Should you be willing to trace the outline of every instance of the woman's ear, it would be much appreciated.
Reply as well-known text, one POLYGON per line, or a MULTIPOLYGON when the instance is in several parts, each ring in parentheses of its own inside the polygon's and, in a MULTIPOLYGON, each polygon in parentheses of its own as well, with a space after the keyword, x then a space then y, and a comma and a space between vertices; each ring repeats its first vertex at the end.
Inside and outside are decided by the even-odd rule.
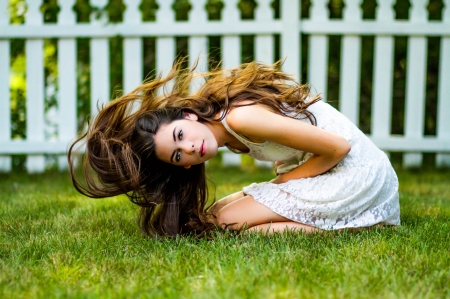
POLYGON ((196 121, 198 120, 198 116, 196 114, 192 113, 184 112, 184 118, 187 119, 193 120, 196 121))

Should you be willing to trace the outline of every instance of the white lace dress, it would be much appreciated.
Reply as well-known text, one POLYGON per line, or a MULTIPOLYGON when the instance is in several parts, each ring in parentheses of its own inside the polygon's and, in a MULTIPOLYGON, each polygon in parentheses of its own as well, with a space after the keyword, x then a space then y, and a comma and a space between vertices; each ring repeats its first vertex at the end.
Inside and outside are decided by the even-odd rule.
MULTIPOLYGON (((384 152, 379 149, 349 120, 330 105, 320 101, 310 106, 307 110, 314 114, 318 127, 344 137, 351 145, 351 151, 340 163, 326 173, 315 177, 292 180, 281 184, 274 184, 269 182, 255 183, 243 188, 243 192, 248 195, 252 195, 256 201, 266 206, 276 213, 294 221, 327 230, 370 226, 380 223, 394 225, 400 225, 400 214, 397 176, 384 152)), ((271 142, 254 143, 233 131, 228 125, 225 118, 222 122, 226 129, 250 149, 249 155, 258 160, 267 161, 281 161, 285 163, 278 168, 279 173, 286 172, 305 162, 312 154, 271 142)), ((298 121, 310 122, 301 115, 298 121)))

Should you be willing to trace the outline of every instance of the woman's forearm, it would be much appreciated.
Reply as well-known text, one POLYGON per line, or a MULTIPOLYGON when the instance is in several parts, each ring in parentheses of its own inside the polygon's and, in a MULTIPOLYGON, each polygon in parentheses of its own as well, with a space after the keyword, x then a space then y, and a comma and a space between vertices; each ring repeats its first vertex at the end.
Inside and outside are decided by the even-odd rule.
POLYGON ((348 151, 346 153, 342 153, 338 155, 330 157, 327 157, 315 155, 311 156, 307 161, 296 168, 286 173, 278 175, 276 179, 274 179, 273 183, 283 183, 293 179, 297 179, 317 176, 326 172, 339 163, 347 155, 348 151))

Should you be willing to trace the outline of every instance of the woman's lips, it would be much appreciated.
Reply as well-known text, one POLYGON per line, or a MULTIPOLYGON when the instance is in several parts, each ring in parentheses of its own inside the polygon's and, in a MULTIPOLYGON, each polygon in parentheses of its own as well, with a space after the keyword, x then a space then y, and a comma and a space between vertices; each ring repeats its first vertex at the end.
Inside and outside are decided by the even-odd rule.
POLYGON ((205 155, 206 151, 206 149, 204 141, 203 141, 200 149, 200 153, 201 157, 205 155))

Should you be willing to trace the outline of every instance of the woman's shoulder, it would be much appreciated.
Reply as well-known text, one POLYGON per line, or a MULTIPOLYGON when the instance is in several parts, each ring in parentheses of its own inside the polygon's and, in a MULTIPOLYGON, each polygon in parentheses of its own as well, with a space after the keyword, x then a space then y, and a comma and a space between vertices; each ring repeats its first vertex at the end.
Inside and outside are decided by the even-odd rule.
POLYGON ((239 104, 245 105, 243 106, 232 107, 229 111, 226 116, 226 120, 229 126, 234 130, 240 131, 238 130, 245 127, 248 125, 255 124, 259 123, 263 119, 269 118, 276 114, 269 110, 269 108, 263 105, 259 104, 255 104, 251 101, 245 101, 239 104))
POLYGON ((267 140, 267 133, 270 132, 274 125, 269 125, 279 122, 273 117, 280 117, 280 115, 273 113, 266 106, 255 104, 254 105, 240 106, 230 109, 226 116, 226 122, 231 129, 238 134, 245 137, 255 143, 261 143, 267 140))

